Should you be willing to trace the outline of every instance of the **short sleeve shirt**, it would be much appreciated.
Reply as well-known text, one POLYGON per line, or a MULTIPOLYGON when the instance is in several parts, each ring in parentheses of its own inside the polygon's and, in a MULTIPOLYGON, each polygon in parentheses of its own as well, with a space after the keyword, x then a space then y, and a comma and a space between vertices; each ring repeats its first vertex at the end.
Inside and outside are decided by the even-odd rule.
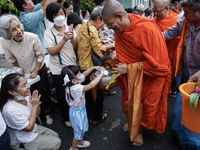
POLYGON ((6 124, 2 116, 1 111, 0 112, 0 139, 2 135, 5 131, 6 129, 6 124))
POLYGON ((72 98, 73 96, 73 101, 69 96, 69 90, 67 87, 66 90, 66 99, 68 103, 68 105, 75 108, 79 108, 84 106, 85 104, 85 92, 83 92, 83 88, 84 86, 80 84, 75 84, 77 85, 74 85, 70 87, 70 91, 72 98))
MULTIPOLYGON (((76 60, 76 56, 71 40, 68 40, 64 45, 60 51, 60 55, 62 62, 62 64, 61 65, 59 59, 58 55, 53 55, 55 56, 50 55, 49 58, 49 67, 52 73, 52 74, 57 75, 64 66, 73 65, 77 65, 76 60)), ((56 45, 55 40, 53 34, 55 35, 57 43, 59 43, 63 38, 64 34, 59 33, 55 28, 54 25, 53 27, 46 30, 45 31, 44 36, 45 48, 47 48, 47 49, 55 46, 56 45)), ((65 32, 68 32, 69 26, 66 26, 66 28, 65 32)), ((74 38, 76 38, 76 34, 74 31, 74 38)))
POLYGON ((31 116, 32 105, 29 101, 29 97, 26 98, 27 104, 27 106, 21 104, 16 102, 16 101, 9 99, 5 105, 3 107, 2 114, 5 121, 8 127, 9 132, 10 136, 11 143, 9 144, 13 145, 19 143, 28 143, 35 139, 36 138, 38 134, 37 131, 37 127, 35 123, 33 130, 30 132, 24 131, 23 129, 28 126, 29 122, 30 114, 31 116))

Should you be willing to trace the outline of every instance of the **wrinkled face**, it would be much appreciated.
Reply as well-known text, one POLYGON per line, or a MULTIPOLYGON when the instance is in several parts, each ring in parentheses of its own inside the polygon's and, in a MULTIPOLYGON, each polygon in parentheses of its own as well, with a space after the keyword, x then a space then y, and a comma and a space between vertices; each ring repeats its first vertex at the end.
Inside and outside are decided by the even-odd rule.
POLYGON ((104 27, 104 21, 99 19, 97 25, 97 30, 102 29, 100 28, 104 27))
POLYGON ((70 5, 67 9, 65 8, 66 13, 66 17, 69 17, 67 16, 71 13, 73 13, 73 5, 70 5))
POLYGON ((161 20, 168 16, 169 12, 168 8, 169 10, 169 7, 168 6, 164 6, 159 2, 155 2, 154 7, 154 15, 158 18, 156 19, 161 20))
POLYGON ((199 10, 196 12, 192 11, 189 7, 190 6, 184 6, 183 8, 184 12, 184 16, 188 22, 188 23, 192 23, 199 22, 200 20, 200 10, 199 10))
POLYGON ((123 29, 121 25, 122 25, 123 20, 121 16, 117 15, 116 15, 110 19, 106 17, 103 17, 104 22, 109 29, 113 29, 115 34, 122 32, 123 32, 124 29, 123 29))
POLYGON ((24 38, 24 30, 21 24, 17 22, 17 21, 13 19, 10 23, 9 26, 8 30, 9 30, 10 35, 15 41, 19 42, 23 40, 24 38))
POLYGON ((53 16, 53 20, 54 19, 59 16, 64 16, 65 18, 65 15, 63 9, 61 8, 58 12, 56 16, 53 16))
POLYGON ((23 6, 23 7, 29 11, 33 11, 33 10, 35 7, 34 2, 33 4, 32 0, 25 0, 26 4, 21 6, 23 6))
POLYGON ((18 90, 16 91, 15 92, 19 95, 23 96, 27 96, 31 95, 30 86, 27 82, 25 78, 20 76, 19 79, 19 84, 18 84, 16 89, 18 90))

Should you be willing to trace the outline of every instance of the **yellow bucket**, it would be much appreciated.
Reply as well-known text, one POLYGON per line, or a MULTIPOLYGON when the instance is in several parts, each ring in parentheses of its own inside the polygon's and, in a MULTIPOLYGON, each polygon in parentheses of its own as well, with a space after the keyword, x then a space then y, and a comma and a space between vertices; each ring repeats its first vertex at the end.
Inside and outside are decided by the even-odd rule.
POLYGON ((200 104, 198 101, 197 107, 194 114, 193 115, 194 104, 190 109, 190 94, 187 94, 195 90, 196 82, 189 82, 191 83, 186 83, 182 84, 179 86, 179 90, 182 94, 182 122, 185 127, 191 131, 197 134, 200 134, 200 104))

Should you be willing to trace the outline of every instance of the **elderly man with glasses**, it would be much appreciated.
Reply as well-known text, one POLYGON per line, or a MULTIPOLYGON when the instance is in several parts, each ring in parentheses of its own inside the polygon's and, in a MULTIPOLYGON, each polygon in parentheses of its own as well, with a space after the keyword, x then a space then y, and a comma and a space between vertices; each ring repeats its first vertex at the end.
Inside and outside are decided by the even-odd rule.
MULTIPOLYGON (((179 18, 178 18, 176 13, 172 12, 169 7, 169 0, 156 0, 154 3, 154 12, 155 16, 153 20, 151 21, 153 21, 158 25, 162 32, 166 30, 176 24, 176 23, 179 18)), ((171 91, 172 89, 172 93, 170 94, 172 97, 176 97, 178 89, 178 87, 180 83, 180 74, 177 78, 173 78, 174 76, 174 72, 175 68, 177 51, 177 47, 180 37, 181 36, 179 36, 174 39, 166 42, 168 50, 168 56, 170 61, 171 69, 171 80, 172 86, 170 90, 171 91), (173 79, 173 83, 172 81, 173 79)))
POLYGON ((127 14, 122 5, 116 0, 109 0, 105 5, 102 12, 102 16, 104 23, 108 25, 108 27, 114 30, 115 34, 116 59, 120 61, 113 70, 113 72, 118 74, 118 83, 122 90, 122 99, 123 111, 125 115, 128 123, 123 126, 124 131, 129 131, 129 135, 133 145, 140 146, 143 144, 143 128, 153 129, 162 134, 165 130, 167 119, 167 103, 168 91, 170 84, 170 79, 171 73, 169 60, 167 56, 168 53, 165 41, 160 30, 154 22, 149 19, 133 14, 127 14))

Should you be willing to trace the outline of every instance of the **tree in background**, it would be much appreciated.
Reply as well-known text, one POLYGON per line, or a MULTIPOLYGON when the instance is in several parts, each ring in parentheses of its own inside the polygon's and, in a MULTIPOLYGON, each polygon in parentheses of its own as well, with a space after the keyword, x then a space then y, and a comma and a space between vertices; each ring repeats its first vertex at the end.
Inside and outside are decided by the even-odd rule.
POLYGON ((18 15, 18 11, 15 6, 11 0, 0 0, 0 16, 4 14, 8 14, 7 13, 18 15))
MULTIPOLYGON (((80 0, 79 10, 80 8, 80 10, 85 9, 87 10, 91 13, 95 6, 94 0, 80 0)), ((76 0, 74 0, 74 1, 75 1, 76 0)))

